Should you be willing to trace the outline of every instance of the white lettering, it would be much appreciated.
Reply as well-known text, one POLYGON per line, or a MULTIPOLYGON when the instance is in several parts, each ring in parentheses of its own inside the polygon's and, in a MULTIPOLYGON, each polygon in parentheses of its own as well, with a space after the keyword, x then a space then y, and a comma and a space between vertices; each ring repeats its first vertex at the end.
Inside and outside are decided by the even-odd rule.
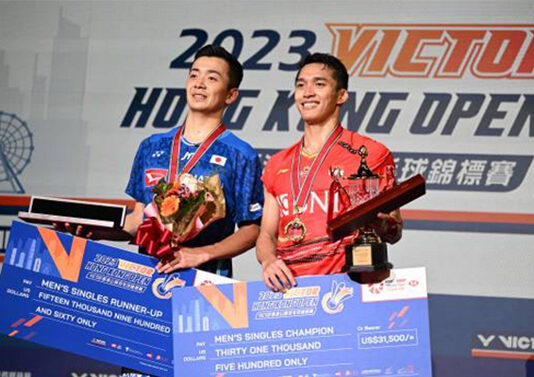
POLYGON ((484 335, 480 334, 477 335, 477 336, 479 340, 480 340, 484 347, 488 347, 491 343, 495 337, 495 335, 491 335, 486 338, 484 335))

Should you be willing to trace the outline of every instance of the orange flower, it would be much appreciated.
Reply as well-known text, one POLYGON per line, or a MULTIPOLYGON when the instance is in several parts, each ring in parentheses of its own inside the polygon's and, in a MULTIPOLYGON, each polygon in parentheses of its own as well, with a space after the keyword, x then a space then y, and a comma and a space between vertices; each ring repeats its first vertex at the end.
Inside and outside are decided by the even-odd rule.
POLYGON ((163 217, 169 217, 173 215, 178 212, 180 201, 180 199, 176 196, 172 195, 165 198, 161 205, 161 212, 160 212, 163 217))

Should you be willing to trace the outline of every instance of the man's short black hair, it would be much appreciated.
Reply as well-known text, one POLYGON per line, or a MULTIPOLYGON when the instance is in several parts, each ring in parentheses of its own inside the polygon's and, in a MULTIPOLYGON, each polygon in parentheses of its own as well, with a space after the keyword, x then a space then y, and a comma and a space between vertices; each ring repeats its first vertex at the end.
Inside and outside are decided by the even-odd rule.
POLYGON ((332 69, 333 73, 333 77, 336 82, 337 89, 348 89, 348 73, 346 68, 342 62, 336 57, 332 55, 323 53, 314 53, 306 56, 299 64, 299 69, 297 73, 296 80, 297 80, 303 67, 309 64, 316 63, 324 64, 328 68, 332 69))
POLYGON ((225 49, 222 47, 214 45, 206 45, 198 50, 194 57, 194 61, 201 57, 215 57, 220 58, 226 61, 229 67, 229 89, 238 88, 242 80, 243 76, 243 68, 241 64, 238 60, 225 49))

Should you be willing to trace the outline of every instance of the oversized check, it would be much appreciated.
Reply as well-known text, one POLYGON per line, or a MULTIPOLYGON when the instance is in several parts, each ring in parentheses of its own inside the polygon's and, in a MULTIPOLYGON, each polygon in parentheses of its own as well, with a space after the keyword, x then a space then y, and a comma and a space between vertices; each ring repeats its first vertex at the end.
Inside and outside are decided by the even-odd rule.
POLYGON ((43 228, 19 222, 13 222, 10 237, 0 278, 0 301, 2 305, 0 316, 0 332, 9 336, 27 340, 66 351, 163 377, 173 376, 172 355, 172 332, 171 289, 210 281, 219 282, 221 277, 192 269, 168 275, 158 274, 155 269, 157 259, 43 228))
POLYGON ((431 376, 430 346, 425 272, 424 268, 394 269, 390 278, 378 284, 362 285, 351 281, 345 274, 298 278, 298 286, 283 294, 269 291, 263 282, 237 283, 229 285, 192 287, 174 291, 172 298, 175 372, 175 377, 238 377, 242 376, 279 377, 396 376, 431 376))

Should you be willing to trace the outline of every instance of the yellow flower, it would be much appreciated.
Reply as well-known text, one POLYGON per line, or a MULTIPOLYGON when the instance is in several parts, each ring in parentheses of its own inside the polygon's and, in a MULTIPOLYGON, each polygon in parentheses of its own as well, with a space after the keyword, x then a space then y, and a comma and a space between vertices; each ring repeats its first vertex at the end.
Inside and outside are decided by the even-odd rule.
POLYGON ((161 205, 161 215, 164 217, 169 217, 173 215, 178 212, 180 201, 180 199, 176 196, 172 195, 165 198, 161 205))

